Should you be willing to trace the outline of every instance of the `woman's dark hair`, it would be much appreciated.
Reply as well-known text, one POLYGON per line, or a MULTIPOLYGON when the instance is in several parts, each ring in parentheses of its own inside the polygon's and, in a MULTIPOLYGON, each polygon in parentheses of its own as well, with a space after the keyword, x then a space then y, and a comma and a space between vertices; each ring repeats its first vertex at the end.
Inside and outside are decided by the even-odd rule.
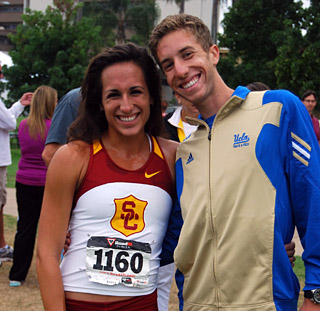
POLYGON ((145 126, 145 132, 154 136, 158 136, 162 134, 164 130, 161 108, 161 89, 159 72, 152 58, 148 53, 146 49, 130 43, 123 45, 119 45, 106 49, 102 52, 91 59, 85 74, 81 89, 82 99, 79 109, 79 116, 71 125, 68 132, 68 141, 81 140, 91 143, 96 139, 100 139, 102 135, 108 128, 108 123, 105 115, 105 111, 101 109, 102 105, 102 86, 101 77, 102 71, 107 67, 119 63, 128 62, 132 62, 141 68, 150 96, 151 105, 150 106, 150 116, 145 126))

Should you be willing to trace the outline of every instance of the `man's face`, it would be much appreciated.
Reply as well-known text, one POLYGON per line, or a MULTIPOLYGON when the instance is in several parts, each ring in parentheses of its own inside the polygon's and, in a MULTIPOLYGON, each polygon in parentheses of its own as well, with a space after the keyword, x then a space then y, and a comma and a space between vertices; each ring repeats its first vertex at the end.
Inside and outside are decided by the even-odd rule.
POLYGON ((196 105, 203 103, 212 95, 214 84, 214 78, 219 57, 219 54, 216 46, 212 46, 208 52, 204 51, 201 45, 198 43, 194 34, 187 30, 177 30, 166 35, 159 41, 157 49, 157 55, 161 67, 166 76, 168 83, 174 91, 196 105))
POLYGON ((313 94, 310 95, 304 98, 303 103, 306 107, 309 113, 309 114, 313 114, 312 113, 317 103, 315 98, 313 94))

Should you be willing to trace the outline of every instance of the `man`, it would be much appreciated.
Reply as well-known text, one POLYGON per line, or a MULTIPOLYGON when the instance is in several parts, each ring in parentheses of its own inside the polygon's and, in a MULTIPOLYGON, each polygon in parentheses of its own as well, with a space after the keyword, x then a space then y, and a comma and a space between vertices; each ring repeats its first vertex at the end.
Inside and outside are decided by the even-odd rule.
POLYGON ((320 144, 320 126, 319 121, 313 114, 313 112, 317 104, 317 99, 316 92, 312 90, 308 90, 301 96, 301 100, 307 109, 311 118, 312 123, 315 134, 318 141, 320 144))
POLYGON ((78 112, 78 108, 81 100, 80 88, 77 88, 70 91, 64 96, 60 100, 56 108, 53 116, 51 125, 46 141, 46 145, 42 154, 42 157, 46 164, 48 166, 53 156, 58 149, 67 142, 67 130, 70 124, 74 121, 76 117, 78 112))
POLYGON ((198 129, 178 148, 176 164, 177 189, 183 221, 181 232, 174 256, 177 267, 184 276, 183 288, 184 310, 212 311, 217 310, 249 310, 253 311, 286 310, 297 310, 297 301, 299 293, 299 283, 293 272, 284 247, 292 238, 296 224, 304 250, 303 258, 306 269, 305 285, 304 289, 306 297, 300 310, 320 310, 320 202, 320 153, 306 109, 298 98, 286 91, 274 91, 252 92, 243 86, 233 90, 224 83, 217 70, 219 59, 219 49, 212 41, 209 30, 199 18, 183 14, 167 17, 152 31, 149 46, 174 91, 194 104, 200 112, 201 119, 190 119, 190 123, 198 125, 198 129))
MULTIPOLYGON (((9 132, 16 130, 16 120, 22 112, 26 106, 30 105, 33 93, 30 92, 23 94, 23 95, 18 102, 14 103, 11 108, 7 109, 2 101, 0 101, 0 169, 0 262, 13 260, 13 251, 12 247, 8 246, 5 239, 4 232, 3 213, 3 209, 6 203, 7 197, 6 185, 7 177, 7 167, 11 164, 10 141, 10 137, 9 132)), ((1 63, 0 65, 0 79, 4 79, 1 63)))

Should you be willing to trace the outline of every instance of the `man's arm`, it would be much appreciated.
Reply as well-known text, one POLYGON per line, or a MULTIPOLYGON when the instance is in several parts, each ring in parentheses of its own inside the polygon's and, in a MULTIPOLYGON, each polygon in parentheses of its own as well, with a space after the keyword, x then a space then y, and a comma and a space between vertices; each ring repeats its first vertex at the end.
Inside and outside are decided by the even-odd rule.
POLYGON ((16 129, 16 120, 14 116, 5 106, 1 101, 0 104, 0 129, 8 131, 12 131, 16 129))
POLYGON ((15 103, 8 109, 12 115, 16 118, 21 114, 25 107, 30 105, 31 103, 32 98, 33 94, 32 92, 28 92, 23 94, 19 101, 15 103))
MULTIPOLYGON (((305 292, 320 288, 320 234, 319 230, 320 224, 320 211, 319 207, 320 195, 320 184, 319 180, 320 172, 320 151, 308 112, 300 101, 297 99, 285 107, 288 111, 284 120, 287 120, 285 135, 285 139, 289 138, 286 167, 290 185, 290 198, 292 205, 293 218, 295 222, 304 251, 302 257, 305 267, 305 285, 303 289, 305 292)), ((316 304, 306 297, 299 311, 311 311, 320 310, 320 304, 316 304)))
POLYGON ((0 128, 4 130, 11 131, 15 130, 16 128, 16 119, 22 112, 26 106, 30 105, 33 94, 33 93, 30 92, 23 94, 19 101, 15 102, 8 110, 2 102, 0 102, 0 128))
POLYGON ((47 167, 48 167, 51 160, 53 156, 56 152, 62 145, 63 144, 54 143, 50 143, 46 145, 42 153, 42 158, 44 161, 47 167))

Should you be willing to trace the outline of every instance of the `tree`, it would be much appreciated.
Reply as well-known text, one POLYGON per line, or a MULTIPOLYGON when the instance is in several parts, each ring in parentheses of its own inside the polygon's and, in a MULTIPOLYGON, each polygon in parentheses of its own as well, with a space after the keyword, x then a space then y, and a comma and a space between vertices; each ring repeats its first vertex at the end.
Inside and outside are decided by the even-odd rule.
POLYGON ((304 13, 301 2, 296 2, 293 0, 242 0, 240 1, 235 1, 233 6, 228 13, 226 13, 223 21, 224 31, 224 35, 219 37, 220 42, 220 46, 226 47, 230 49, 230 53, 226 59, 222 60, 219 68, 222 75, 226 82, 233 87, 240 84, 245 85, 254 81, 261 81, 273 88, 277 88, 277 79, 274 71, 272 62, 278 55, 279 47, 281 47, 289 34, 294 33, 299 39, 299 33, 301 30, 304 13))
POLYGON ((45 84, 57 89, 60 97, 69 90, 80 85, 86 67, 90 58, 97 53, 101 45, 99 33, 100 28, 94 26, 91 20, 87 18, 82 18, 80 22, 75 22, 75 18, 80 4, 75 5, 73 0, 54 0, 54 7, 48 7, 45 12, 27 10, 22 16, 23 24, 18 26, 16 34, 9 37, 16 47, 9 53, 12 58, 14 66, 4 69, 5 78, 8 80, 7 87, 9 91, 8 97, 11 103, 18 99, 25 91, 33 91, 39 86, 45 84))
POLYGON ((185 0, 167 0, 167 2, 171 2, 172 3, 174 1, 177 5, 179 8, 179 13, 184 13, 185 1, 185 0))
POLYGON ((131 7, 128 13, 128 25, 135 30, 136 34, 131 37, 131 41, 132 41, 140 45, 147 46, 150 34, 154 27, 156 21, 160 15, 160 11, 154 0, 145 0, 141 2, 141 3, 131 7))
POLYGON ((141 45, 146 45, 148 40, 149 35, 154 26, 154 24, 159 15, 159 10, 154 0, 107 0, 109 1, 90 2, 84 4, 83 13, 84 15, 94 19, 96 25, 102 26, 102 35, 105 42, 109 45, 112 43, 121 44, 128 41, 132 41, 141 45))
POLYGON ((311 89, 315 90, 317 93, 320 83, 320 77, 317 70, 320 66, 320 6, 319 1, 312 1, 310 7, 305 12, 305 17, 303 23, 303 27, 305 30, 305 35, 303 36, 294 28, 287 36, 282 46, 278 50, 278 55, 272 63, 272 68, 274 69, 277 80, 277 85, 282 88, 288 88, 298 95, 302 95, 306 90, 311 89))

